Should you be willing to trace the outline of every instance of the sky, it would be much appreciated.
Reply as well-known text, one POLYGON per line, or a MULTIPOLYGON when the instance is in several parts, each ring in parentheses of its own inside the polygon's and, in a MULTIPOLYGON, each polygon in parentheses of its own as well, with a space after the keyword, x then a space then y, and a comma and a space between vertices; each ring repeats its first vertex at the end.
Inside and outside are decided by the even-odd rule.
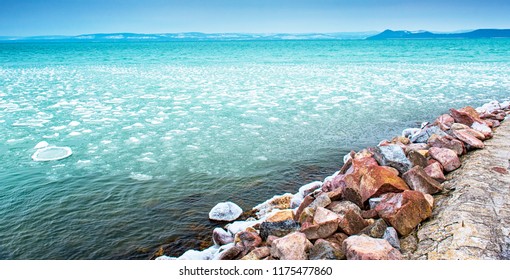
POLYGON ((97 33, 131 32, 138 33, 168 33, 191 32, 218 33, 240 32, 249 33, 282 33, 382 31, 386 29, 403 30, 454 31, 484 28, 510 28, 510 1, 505 0, 331 0, 203 0, 74 0, 0 0, 0 36, 74 35, 97 33))

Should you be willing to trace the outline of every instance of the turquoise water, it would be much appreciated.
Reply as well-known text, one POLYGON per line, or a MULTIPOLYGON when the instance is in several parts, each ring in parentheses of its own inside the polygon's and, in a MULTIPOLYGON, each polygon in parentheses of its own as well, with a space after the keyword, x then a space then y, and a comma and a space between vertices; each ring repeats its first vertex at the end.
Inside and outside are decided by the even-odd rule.
POLYGON ((162 245, 172 255, 177 255, 186 249, 206 246, 213 227, 220 225, 207 220, 207 213, 218 202, 231 200, 246 210, 276 194, 295 191, 303 184, 333 173, 340 165, 342 156, 350 150, 373 145, 425 120, 430 120, 452 107, 477 106, 494 99, 509 98, 510 78, 510 39, 486 40, 294 41, 128 43, 0 43, 0 259, 88 259, 147 258, 162 245), (31 159, 36 144, 41 141, 72 148, 73 156, 59 161, 36 162, 31 159))

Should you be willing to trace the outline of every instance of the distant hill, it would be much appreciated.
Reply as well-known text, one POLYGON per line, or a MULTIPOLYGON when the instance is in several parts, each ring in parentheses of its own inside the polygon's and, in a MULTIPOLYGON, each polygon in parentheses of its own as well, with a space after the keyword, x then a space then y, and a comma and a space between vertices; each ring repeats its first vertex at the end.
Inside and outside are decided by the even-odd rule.
POLYGON ((510 38, 510 29, 478 29, 471 31, 467 32, 455 33, 434 33, 427 31, 421 31, 413 32, 404 30, 400 31, 386 30, 376 35, 368 37, 367 40, 373 40, 396 39, 466 39, 489 38, 510 38))
POLYGON ((7 42, 61 42, 113 42, 130 41, 134 42, 141 41, 204 41, 210 40, 221 41, 248 40, 252 41, 255 40, 334 40, 357 39, 364 39, 377 33, 378 32, 349 32, 327 33, 302 33, 298 34, 288 33, 220 33, 203 33, 197 32, 175 33, 153 34, 127 33, 86 34, 75 36, 37 36, 27 37, 5 36, 0 36, 0 41, 7 42))

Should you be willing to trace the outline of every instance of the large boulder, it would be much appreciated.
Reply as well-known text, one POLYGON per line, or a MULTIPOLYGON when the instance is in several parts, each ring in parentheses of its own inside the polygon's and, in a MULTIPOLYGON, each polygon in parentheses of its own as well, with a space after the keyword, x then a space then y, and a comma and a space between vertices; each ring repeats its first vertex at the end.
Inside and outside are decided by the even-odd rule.
POLYGON ((430 177, 424 170, 421 166, 415 166, 407 172, 403 174, 403 178, 409 187, 414 190, 419 191, 423 193, 430 194, 434 194, 442 191, 442 187, 439 182, 430 177))
POLYGON ((334 233, 338 228, 339 219, 339 215, 329 210, 322 207, 316 208, 312 223, 303 223, 300 231, 306 235, 307 239, 311 240, 328 237, 334 233))
POLYGON ((374 238, 364 235, 359 236, 351 236, 343 242, 343 248, 345 253, 348 260, 401 260, 402 256, 400 252, 389 244, 387 240, 374 238))
POLYGON ((461 129, 463 130, 453 130, 451 131, 452 135, 453 136, 458 139, 470 146, 470 147, 477 148, 481 149, 485 147, 484 143, 479 139, 474 136, 466 129, 461 129))
POLYGON ((345 259, 345 254, 343 253, 341 245, 322 239, 320 239, 315 242, 309 253, 309 260, 340 260, 345 259))
POLYGON ((463 142, 460 141, 448 135, 443 136, 433 135, 432 135, 427 142, 430 147, 446 148, 455 151, 459 156, 465 153, 465 148, 463 142))
POLYGON ((480 118, 478 112, 473 108, 469 106, 463 108, 458 110, 454 109, 450 109, 450 114, 457 123, 460 123, 465 125, 470 126, 474 123, 472 122, 477 122, 481 123, 483 122, 480 118))
POLYGON ((405 191, 401 193, 388 193, 381 196, 382 200, 375 208, 381 218, 382 218, 389 224, 397 230, 399 234, 404 236, 409 234, 421 222, 431 216, 432 212, 432 207, 427 200, 422 192, 416 191, 405 191))
POLYGON ((262 222, 260 225, 260 235, 263 240, 266 240, 268 236, 272 235, 274 236, 281 237, 286 235, 292 232, 298 231, 300 228, 299 224, 295 222, 297 221, 291 220, 284 220, 286 221, 272 222, 262 222))
POLYGON ((370 171, 361 178, 360 187, 361 200, 363 204, 367 200, 372 197, 376 197, 384 193, 391 192, 401 192, 405 190, 409 190, 409 188, 405 182, 397 175, 395 171, 387 167, 381 166, 375 166, 370 169, 370 171))
POLYGON ((253 210, 256 214, 259 219, 263 217, 267 214, 271 212, 276 209, 290 209, 291 207, 291 201, 293 197, 293 195, 289 193, 287 193, 283 195, 278 195, 254 207, 253 210))
POLYGON ((392 167, 398 170, 402 174, 404 173, 412 167, 412 163, 408 160, 402 148, 398 145, 390 145, 386 146, 382 146, 376 147, 370 150, 373 152, 375 158, 379 165, 392 167))
POLYGON ((424 170, 427 174, 428 175, 435 180, 441 183, 445 181, 446 181, 446 177, 445 177, 442 169, 442 165, 439 162, 435 161, 424 168, 424 170))
POLYGON ((434 159, 438 161, 443 167, 445 171, 450 172, 460 167, 461 163, 458 157, 456 152, 452 150, 445 148, 441 148, 433 147, 429 149, 429 155, 434 159))
POLYGON ((241 208, 237 205, 235 203, 229 202, 221 202, 223 203, 219 203, 210 210, 209 215, 209 219, 217 221, 233 221, 237 219, 243 212, 241 208))
POLYGON ((299 232, 295 232, 288 235, 284 237, 274 240, 272 243, 270 252, 272 257, 282 260, 306 260, 308 257, 308 252, 313 246, 311 242, 307 239, 305 234, 299 232))

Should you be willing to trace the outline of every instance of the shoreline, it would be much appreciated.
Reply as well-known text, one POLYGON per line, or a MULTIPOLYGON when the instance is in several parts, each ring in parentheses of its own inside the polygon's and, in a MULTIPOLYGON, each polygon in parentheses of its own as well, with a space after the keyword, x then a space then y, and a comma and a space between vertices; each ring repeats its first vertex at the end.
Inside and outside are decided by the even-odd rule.
MULTIPOLYGON (((404 129, 402 136, 397 136, 390 141, 384 140, 376 147, 361 150, 357 154, 353 151, 344 158, 344 163, 339 171, 321 181, 312 182, 300 187, 298 193, 277 195, 245 212, 226 207, 220 208, 220 220, 231 222, 224 227, 214 229, 211 239, 214 245, 202 251, 190 250, 178 257, 164 251, 162 247, 150 258, 159 260, 172 259, 204 260, 215 259, 413 259, 409 248, 415 246, 416 228, 433 220, 432 213, 438 211, 436 199, 448 192, 445 187, 455 170, 462 166, 459 157, 466 159, 464 155, 472 150, 485 148, 482 141, 492 138, 492 133, 510 113, 510 102, 490 102, 476 109, 468 106, 458 110, 451 109, 449 114, 440 115, 433 124, 424 123, 421 128, 404 129), (378 246, 385 249, 374 254, 372 249, 378 246)), ((218 217, 211 216, 210 212, 210 220, 218 220, 218 217)))

